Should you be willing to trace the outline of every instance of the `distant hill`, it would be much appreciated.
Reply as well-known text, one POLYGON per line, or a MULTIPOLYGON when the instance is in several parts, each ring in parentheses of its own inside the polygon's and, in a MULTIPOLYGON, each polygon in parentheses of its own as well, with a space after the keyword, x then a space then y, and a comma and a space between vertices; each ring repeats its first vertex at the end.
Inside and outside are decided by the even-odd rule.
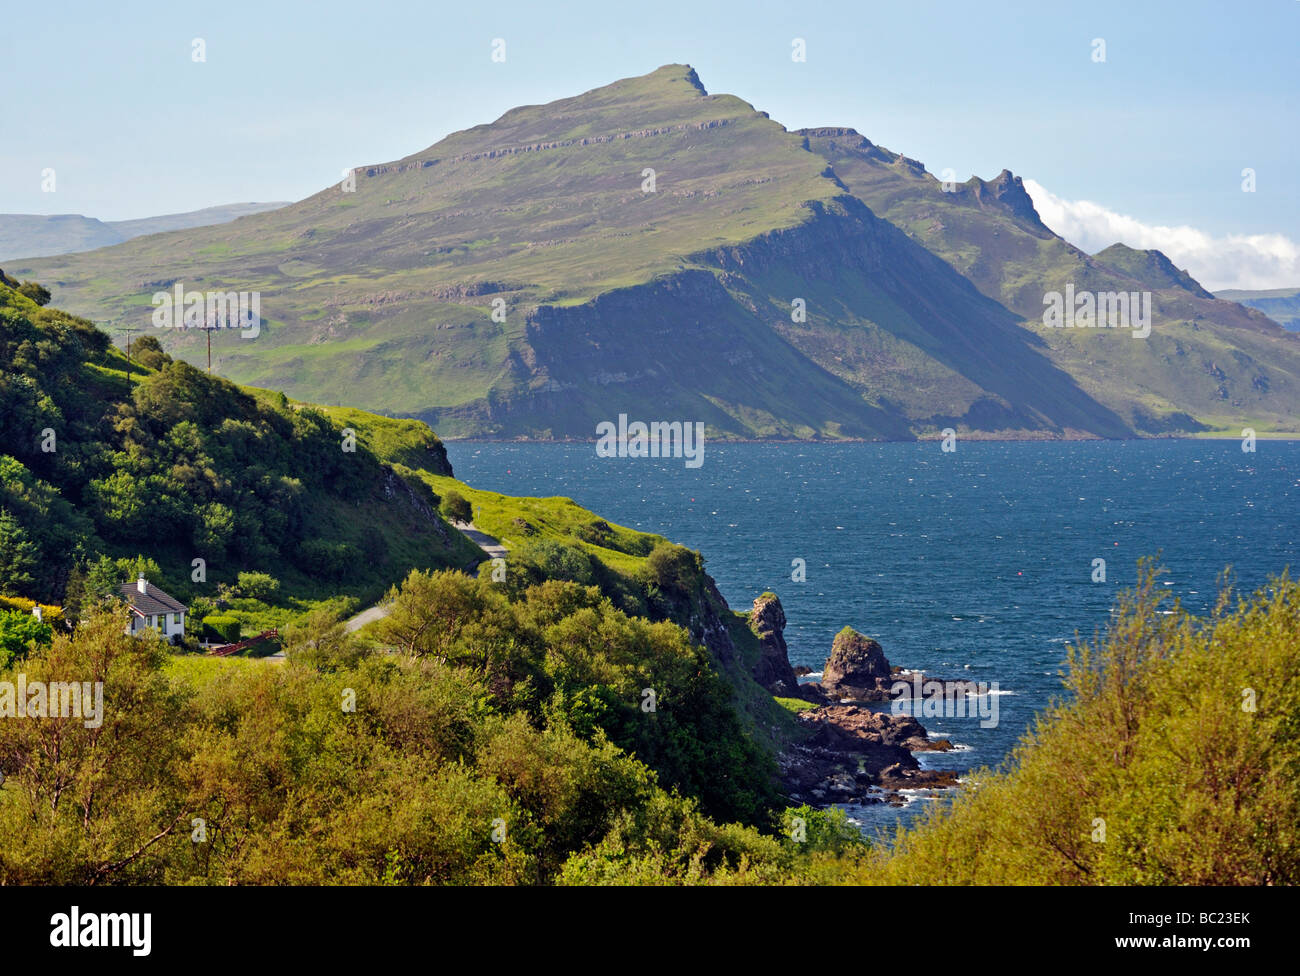
MULTIPOLYGON (((45 283, 62 305, 104 323, 149 325, 153 293, 173 288, 260 292, 264 329, 253 342, 226 331, 213 336, 214 364, 224 375, 314 401, 338 399, 372 410, 424 419, 446 436, 593 437, 596 423, 618 417, 703 420, 714 437, 907 439, 952 427, 975 434, 1014 437, 1124 437, 1215 429, 1297 430, 1300 422, 1300 341, 1257 311, 1216 299, 1160 254, 1117 245, 1094 257, 1083 253, 1043 225, 1019 179, 1008 172, 944 188, 921 164, 874 145, 849 128, 787 130, 734 95, 709 95, 690 66, 673 65, 547 105, 523 106, 397 161, 358 168, 354 190, 336 184, 300 202, 230 224, 152 235, 94 252, 28 261, 7 270, 45 283), (1045 329, 1044 294, 1071 284, 1080 290, 1152 293, 1152 336, 1137 341, 1128 330, 1045 329)), ((171 329, 161 339, 174 354, 203 361, 204 337, 171 329)))
POLYGON ((1300 288, 1283 288, 1279 289, 1257 291, 1239 290, 1227 290, 1219 292, 1216 297, 1241 304, 1260 311, 1289 331, 1300 331, 1300 288))
POLYGON ((262 203, 250 202, 211 207, 191 212, 120 221, 106 221, 74 214, 52 215, 0 214, 0 260, 49 256, 90 250, 119 243, 148 234, 226 223, 240 217, 284 207, 284 202, 262 203))

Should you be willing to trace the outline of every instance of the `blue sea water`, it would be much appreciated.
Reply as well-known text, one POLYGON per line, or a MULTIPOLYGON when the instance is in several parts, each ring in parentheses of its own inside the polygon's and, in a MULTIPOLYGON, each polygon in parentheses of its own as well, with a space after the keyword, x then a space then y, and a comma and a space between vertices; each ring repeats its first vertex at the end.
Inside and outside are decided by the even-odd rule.
MULTIPOLYGON (((691 470, 679 459, 598 458, 593 444, 447 443, 456 476, 478 487, 516 495, 562 495, 616 523, 663 535, 704 554, 706 566, 733 609, 746 609, 764 589, 778 593, 785 609, 791 662, 820 672, 836 632, 847 625, 879 640, 890 662, 938 676, 999 683, 997 727, 981 729, 979 718, 922 718, 928 730, 961 745, 957 752, 919 756, 926 766, 958 770, 1001 763, 1039 710, 1062 691, 1059 673, 1069 641, 1104 630, 1117 592, 1134 581, 1138 557, 1159 554, 1168 573, 1162 582, 1192 612, 1206 613, 1216 598, 1218 576, 1231 565, 1238 589, 1251 590, 1290 566, 1296 567, 1300 493, 1300 442, 1260 441, 1254 454, 1241 451, 1241 441, 1162 440, 1117 442, 959 442, 956 452, 943 453, 939 444, 707 444, 703 466, 691 470), (1092 582, 1094 559, 1105 559, 1106 582, 1092 582), (792 562, 806 562, 806 582, 792 582, 792 562)), ((868 829, 887 828, 916 814, 930 798, 920 797, 906 807, 869 806, 849 811, 868 829)))

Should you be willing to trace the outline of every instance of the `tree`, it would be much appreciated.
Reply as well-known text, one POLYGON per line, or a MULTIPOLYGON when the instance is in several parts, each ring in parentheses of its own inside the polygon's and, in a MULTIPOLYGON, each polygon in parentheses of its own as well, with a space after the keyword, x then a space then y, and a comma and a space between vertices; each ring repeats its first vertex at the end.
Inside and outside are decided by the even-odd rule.
POLYGON ((161 670, 168 655, 162 642, 152 637, 138 639, 127 635, 125 612, 93 611, 72 636, 59 635, 23 663, 28 682, 66 682, 93 689, 80 703, 80 714, 63 714, 21 721, 0 721, 0 749, 6 777, 0 809, 0 884, 36 884, 159 883, 163 877, 165 839, 179 834, 189 848, 190 812, 182 757, 194 711, 187 704, 188 692, 173 687, 161 670))
POLYGON ((458 491, 450 490, 445 493, 441 502, 440 509, 444 517, 454 522, 467 523, 472 522, 473 514, 470 503, 458 491))
POLYGON ((0 670, 4 670, 13 662, 26 657, 32 647, 50 644, 53 634, 53 630, 50 623, 36 618, 33 614, 15 610, 11 611, 0 610, 0 670))
POLYGON ((132 354, 134 359, 150 369, 156 370, 173 361, 163 349, 157 337, 146 335, 136 340, 132 345, 132 354))
POLYGON ((48 304, 52 296, 48 289, 34 281, 25 281, 17 288, 18 292, 41 306, 48 304))
POLYGON ((268 574, 260 572, 238 572, 237 579, 239 590, 247 597, 268 603, 278 592, 280 588, 279 580, 268 574))
POLYGON ((39 569, 39 550, 26 531, 13 515, 4 509, 0 509, 0 592, 25 596, 34 583, 35 574, 39 569))
POLYGON ((703 570, 698 554, 682 546, 665 542, 657 545, 647 557, 646 568, 649 578, 661 588, 666 590, 689 591, 703 570))

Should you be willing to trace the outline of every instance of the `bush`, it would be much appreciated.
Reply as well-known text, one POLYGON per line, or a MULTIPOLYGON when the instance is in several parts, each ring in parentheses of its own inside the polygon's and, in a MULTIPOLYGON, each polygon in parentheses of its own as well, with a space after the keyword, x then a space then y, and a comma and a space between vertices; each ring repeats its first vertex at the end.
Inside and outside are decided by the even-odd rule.
POLYGON ((228 615, 211 615, 203 618, 202 623, 206 636, 229 643, 235 643, 240 640, 241 632, 241 625, 238 618, 228 615))
POLYGON ((213 600, 207 597, 195 597, 189 604, 188 618, 192 621, 198 621, 201 623, 207 616, 215 614, 218 608, 213 600))
POLYGON ((656 545, 647 558, 646 571, 650 581, 655 583, 662 589, 686 593, 693 589, 703 569, 699 555, 691 550, 675 544, 665 542, 656 545))
POLYGON ((1211 618, 1198 618, 1182 610, 1164 611, 1168 598, 1151 568, 1143 566, 1135 592, 1121 596, 1106 637, 1070 649, 1066 684, 1070 699, 1043 712, 1017 748, 1006 773, 977 772, 949 811, 939 810, 897 840, 894 853, 866 869, 861 880, 892 884, 1279 885, 1300 883, 1300 584, 1282 577, 1236 605, 1226 590, 1211 618))
POLYGON ((525 544, 513 555, 513 560, 526 567, 538 582, 546 580, 559 580, 579 583, 585 586, 595 583, 593 563, 590 557, 581 550, 546 539, 534 539, 525 544))
POLYGON ((160 343, 156 337, 146 335, 134 341, 131 346, 132 358, 146 367, 155 370, 159 369, 172 361, 163 349, 160 343))
POLYGON ((242 594, 250 598, 264 602, 269 602, 278 592, 280 588, 280 581, 268 574, 259 572, 240 572, 237 577, 238 587, 242 594))

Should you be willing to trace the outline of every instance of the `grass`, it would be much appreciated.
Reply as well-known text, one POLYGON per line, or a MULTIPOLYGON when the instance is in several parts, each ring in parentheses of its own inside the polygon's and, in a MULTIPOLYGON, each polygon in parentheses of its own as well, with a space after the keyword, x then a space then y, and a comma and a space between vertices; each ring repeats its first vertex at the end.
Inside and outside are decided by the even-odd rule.
POLYGON ((421 472, 421 476, 440 496, 451 490, 457 491, 469 501, 474 511, 474 524, 480 530, 498 539, 508 549, 520 548, 532 539, 547 539, 579 549, 598 559, 610 569, 629 579, 637 578, 645 562, 645 557, 655 544, 666 541, 660 536, 640 532, 608 522, 611 546, 595 545, 574 534, 581 528, 600 520, 598 516, 565 497, 533 498, 509 496, 472 487, 454 478, 421 472))
POLYGON ((797 715, 801 713, 814 710, 818 707, 812 703, 801 699, 796 699, 780 697, 775 697, 775 701, 782 707, 791 713, 797 715))

